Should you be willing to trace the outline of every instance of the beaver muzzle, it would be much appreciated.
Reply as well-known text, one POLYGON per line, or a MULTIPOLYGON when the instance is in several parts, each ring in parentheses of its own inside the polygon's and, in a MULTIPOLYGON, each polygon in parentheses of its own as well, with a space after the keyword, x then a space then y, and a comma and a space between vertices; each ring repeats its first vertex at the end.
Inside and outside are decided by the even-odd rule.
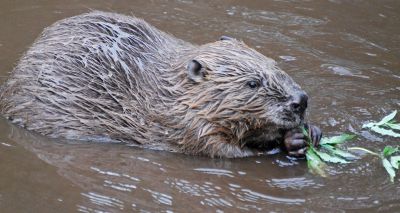
POLYGON ((291 109, 293 112, 298 114, 303 115, 307 107, 308 103, 308 97, 306 93, 304 92, 299 92, 297 93, 291 97, 290 105, 291 109))

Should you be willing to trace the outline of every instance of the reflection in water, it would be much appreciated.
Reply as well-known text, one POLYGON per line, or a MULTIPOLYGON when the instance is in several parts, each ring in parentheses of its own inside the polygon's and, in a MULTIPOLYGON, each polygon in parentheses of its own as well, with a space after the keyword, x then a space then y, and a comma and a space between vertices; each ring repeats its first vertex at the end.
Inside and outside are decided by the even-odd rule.
MULTIPOLYGON (((379 184, 386 181, 386 176, 375 176, 377 168, 374 159, 369 159, 367 163, 361 163, 357 165, 339 167, 332 171, 333 176, 327 179, 322 179, 308 174, 304 163, 297 162, 297 166, 279 163, 289 160, 282 155, 276 154, 265 158, 229 159, 213 159, 133 148, 120 144, 87 143, 68 141, 54 141, 19 128, 9 125, 7 129, 10 143, 4 147, 18 149, 24 148, 41 160, 56 168, 56 173, 62 178, 62 182, 71 183, 79 189, 79 199, 74 199, 74 205, 77 210, 84 212, 92 212, 97 210, 114 211, 144 210, 156 211, 161 209, 180 212, 187 210, 186 205, 194 206, 196 211, 213 211, 217 209, 230 212, 234 209, 244 211, 259 211, 284 209, 289 210, 309 209, 326 210, 339 207, 344 208, 372 207, 396 199, 391 195, 400 193, 400 189, 393 186, 389 183, 383 185, 379 184), (370 180, 378 179, 366 186, 359 179, 370 180), (382 194, 377 194, 377 190, 382 190, 382 194)), ((57 190, 66 191, 71 190, 68 186, 57 190)), ((29 173, 35 173, 34 168, 31 172, 29 167, 24 170, 29 173)), ((46 193, 48 188, 35 189, 46 193)), ((0 149, 1 153, 8 151, 0 149)), ((31 162, 24 162, 28 166, 31 162)))
MULTIPOLYGON (((400 179, 391 185, 378 159, 368 156, 361 156, 361 160, 348 165, 332 166, 329 171, 331 177, 324 179, 313 175, 308 172, 304 161, 287 158, 282 154, 276 153, 264 157, 240 159, 213 159, 140 149, 119 144, 86 143, 60 140, 51 140, 9 125, 4 119, 0 119, 0 212, 65 212, 133 212, 234 212, 299 211, 336 212, 341 210, 378 211, 400 211, 400 179)), ((17 60, 44 28, 59 19, 85 12, 90 8, 135 15, 180 38, 196 43, 203 43, 216 40, 223 34, 243 40, 252 47, 276 60, 311 96, 308 118, 311 122, 319 124, 327 135, 349 132, 359 135, 359 139, 350 144, 378 150, 389 144, 398 144, 398 140, 379 136, 361 129, 362 124, 379 118, 400 106, 399 68, 400 30, 398 23, 400 16, 400 2, 395 0, 319 1, 244 1, 234 0, 212 1, 163 0, 143 1, 76 0, 72 3, 65 1, 18 1, 7 0, 0 2, 0 26, 0 82, 3 82, 17 60)))

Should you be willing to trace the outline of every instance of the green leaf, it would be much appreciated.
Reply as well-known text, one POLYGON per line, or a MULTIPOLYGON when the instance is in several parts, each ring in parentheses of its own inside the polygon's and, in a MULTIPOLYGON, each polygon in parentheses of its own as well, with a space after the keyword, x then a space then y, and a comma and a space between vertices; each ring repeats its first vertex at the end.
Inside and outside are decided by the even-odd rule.
POLYGON ((377 126, 373 126, 372 128, 371 126, 371 130, 372 130, 380 134, 385 135, 396 137, 400 137, 400 134, 395 132, 391 130, 385 129, 377 126))
POLYGON ((350 153, 339 149, 333 146, 326 144, 320 146, 322 146, 322 147, 331 153, 338 156, 349 159, 349 158, 352 159, 358 158, 356 156, 350 153))
POLYGON ((346 160, 339 157, 330 155, 326 153, 316 150, 314 150, 317 155, 324 161, 326 162, 337 163, 348 163, 348 161, 346 161, 346 160))
POLYGON ((363 123, 362 128, 371 128, 375 126, 377 124, 375 123, 366 123, 368 124, 364 124, 363 123))
POLYGON ((383 149, 382 153, 384 157, 388 157, 398 151, 400 149, 397 147, 387 146, 383 149))
POLYGON ((344 134, 343 135, 335 136, 328 138, 322 138, 320 142, 320 145, 328 144, 332 144, 332 145, 336 144, 340 144, 345 142, 345 141, 353 139, 356 135, 344 134))
POLYGON ((306 130, 304 126, 301 128, 301 129, 304 136, 306 136, 306 139, 308 144, 312 144, 311 141, 310 137, 307 130, 306 130))
POLYGON ((325 170, 327 166, 318 156, 315 152, 315 149, 311 147, 310 146, 307 150, 306 155, 308 168, 309 168, 311 173, 319 175, 323 177, 326 177, 327 175, 325 171, 325 170))
POLYGON ((386 116, 380 121, 376 123, 373 122, 366 124, 363 125, 362 128, 371 128, 375 126, 379 126, 387 123, 392 120, 395 116, 397 112, 397 110, 394 111, 390 114, 386 116))
POLYGON ((382 161, 383 165, 390 177, 391 182, 394 182, 395 172, 394 168, 393 168, 391 163, 385 158, 382 158, 382 161))
POLYGON ((303 125, 301 129, 303 134, 303 135, 308 136, 308 133, 304 126, 303 125))
POLYGON ((399 169, 400 163, 400 156, 393 156, 390 158, 390 162, 392 166, 396 169, 399 169))
POLYGON ((400 130, 400 124, 398 123, 389 123, 385 124, 385 126, 391 128, 391 129, 400 130))
POLYGON ((384 117, 381 121, 376 124, 377 125, 379 126, 389 122, 391 120, 396 116, 397 110, 394 111, 390 114, 384 117))

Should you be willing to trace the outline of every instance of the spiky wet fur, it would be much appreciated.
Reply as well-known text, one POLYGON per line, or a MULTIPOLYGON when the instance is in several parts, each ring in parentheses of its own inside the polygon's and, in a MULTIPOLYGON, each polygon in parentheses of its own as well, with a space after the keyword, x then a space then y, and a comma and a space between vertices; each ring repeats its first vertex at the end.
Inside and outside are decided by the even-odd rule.
POLYGON ((218 41, 199 46, 188 43, 158 30, 142 20, 132 17, 110 13, 95 11, 59 21, 46 29, 22 58, 5 84, 0 96, 0 109, 2 114, 18 125, 51 137, 60 137, 85 140, 116 140, 152 148, 165 149, 192 154, 226 157, 238 157, 251 156, 263 151, 281 139, 283 130, 295 127, 302 121, 302 117, 290 111, 287 106, 290 95, 302 90, 288 75, 275 66, 275 62, 236 40, 218 41), (192 60, 200 61, 205 67, 205 73, 201 81, 195 81, 188 77, 187 65, 192 60), (252 89, 247 84, 251 79, 260 83, 260 87, 252 89))

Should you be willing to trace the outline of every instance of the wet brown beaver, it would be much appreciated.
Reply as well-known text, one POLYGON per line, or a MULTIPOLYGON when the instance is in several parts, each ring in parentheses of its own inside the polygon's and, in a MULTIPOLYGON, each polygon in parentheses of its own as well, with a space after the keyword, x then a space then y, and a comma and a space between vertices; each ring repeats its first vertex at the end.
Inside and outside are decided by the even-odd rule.
MULTIPOLYGON (((132 17, 110 13, 95 11, 59 21, 46 29, 22 58, 3 87, 0 96, 0 111, 11 121, 30 130, 52 137, 62 137, 73 139, 102 141, 121 141, 146 147, 195 154, 224 157, 240 157, 257 155, 280 144, 288 150, 290 155, 303 155, 306 145, 304 137, 299 131, 299 125, 303 124, 305 110, 307 106, 307 95, 288 75, 277 67, 275 62, 247 46, 241 41, 224 37, 218 41, 198 46, 178 39, 151 26, 142 20, 132 17)), ((309 130, 312 134, 314 143, 318 143, 322 134, 317 127, 310 126, 309 130)))

